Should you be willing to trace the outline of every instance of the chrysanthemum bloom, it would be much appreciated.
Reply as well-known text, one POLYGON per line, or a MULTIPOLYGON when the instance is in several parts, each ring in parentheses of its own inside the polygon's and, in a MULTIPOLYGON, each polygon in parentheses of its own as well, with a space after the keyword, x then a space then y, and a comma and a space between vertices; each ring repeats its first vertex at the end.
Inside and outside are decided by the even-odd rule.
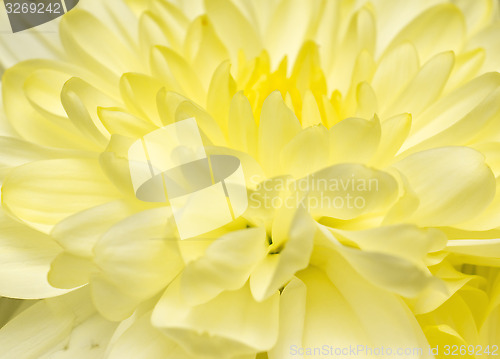
POLYGON ((46 33, 31 32, 46 59, 30 59, 10 66, 35 48, 24 48, 18 37, 2 38, 2 132, 0 151, 2 204, 0 223, 0 354, 0 358, 174 358, 281 359, 299 357, 379 357, 430 358, 458 354, 461 358, 499 354, 500 323, 500 73, 500 24, 495 0, 420 1, 276 0, 105 1, 100 3, 82 0, 78 8, 63 16, 59 27, 60 43, 50 42, 46 33), (194 117, 208 154, 235 155, 241 162, 247 183, 248 209, 233 222, 195 239, 181 240, 169 203, 141 201, 134 191, 128 154, 132 144, 158 129, 194 117))

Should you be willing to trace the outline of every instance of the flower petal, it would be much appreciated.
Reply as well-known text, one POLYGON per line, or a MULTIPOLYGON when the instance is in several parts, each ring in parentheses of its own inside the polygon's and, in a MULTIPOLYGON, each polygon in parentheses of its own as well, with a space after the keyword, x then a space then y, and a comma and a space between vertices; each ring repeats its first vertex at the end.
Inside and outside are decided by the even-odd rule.
MULTIPOLYGON (((313 10, 312 3, 310 2, 298 0, 281 0, 276 8, 265 32, 264 39, 265 48, 269 50, 271 59, 275 61, 280 61, 283 57, 288 56, 292 63, 296 56, 306 37, 307 31, 309 27, 313 10)), ((277 65, 275 62, 273 65, 277 65)))
POLYGON ((245 284, 256 265, 267 253, 267 240, 265 230, 261 228, 252 228, 229 233, 214 241, 206 250, 202 257, 189 263, 183 271, 181 278, 181 291, 188 304, 195 305, 207 302, 226 290, 237 290, 245 284))
MULTIPOLYGON (((154 77, 137 73, 124 73, 120 79, 120 91, 123 99, 126 105, 132 114, 140 118, 145 121, 149 120, 149 121, 157 126, 161 126, 156 101, 156 97, 160 90, 162 90, 165 85, 165 83, 154 77)), ((174 86, 175 91, 181 89, 174 86)))
POLYGON ((500 87, 500 74, 496 73, 488 73, 474 79, 468 83, 445 96, 432 105, 416 118, 414 116, 409 139, 403 144, 400 153, 425 139, 443 131, 450 127, 479 105, 485 99, 500 87))
POLYGON ((330 158, 329 133, 324 126, 320 125, 307 128, 298 133, 283 149, 281 153, 281 159, 282 167, 286 173, 291 174, 294 178, 298 178, 306 176, 311 173, 326 167, 331 163, 330 158))
POLYGON ((320 226, 321 235, 344 257, 355 270, 374 285, 402 296, 412 298, 417 296, 422 290, 431 285, 434 280, 425 266, 421 263, 417 263, 413 260, 409 260, 399 255, 387 254, 379 250, 375 251, 361 250, 356 249, 340 244, 336 238, 331 235, 326 227, 320 226))
POLYGON ((381 115, 385 117, 392 116, 405 112, 411 113, 412 115, 417 116, 438 98, 444 88, 453 67, 455 59, 453 52, 449 51, 438 54, 425 63, 420 70, 408 85, 388 108, 387 112, 381 115))
POLYGON ((416 263, 421 263, 423 266, 423 258, 430 252, 435 252, 444 248, 447 240, 446 236, 438 230, 433 228, 425 229, 420 229, 416 226, 405 224, 398 225, 378 227, 366 230, 348 231, 332 229, 332 231, 356 243, 362 250, 371 251, 389 254, 401 257, 416 263))
POLYGON ((496 191, 495 196, 493 200, 485 210, 479 215, 475 217, 461 222, 455 225, 456 228, 467 230, 485 231, 497 228, 500 226, 500 219, 498 215, 500 208, 500 179, 498 176, 496 179, 496 191))
POLYGON ((214 27, 206 15, 197 18, 191 23, 187 32, 184 44, 184 49, 188 58, 192 59, 192 63, 202 82, 207 88, 215 70, 221 63, 230 57, 225 46, 215 32, 214 27))
POLYGON ((273 223, 272 232, 273 245, 271 246, 270 251, 274 250, 279 253, 270 253, 255 269, 250 278, 250 287, 255 300, 262 301, 266 300, 272 296, 285 284, 289 281, 296 272, 307 267, 313 246, 313 240, 316 230, 314 223, 307 212, 303 208, 295 209, 284 208, 279 210, 273 223))
POLYGON ((182 348, 171 339, 166 336, 159 330, 151 325, 151 311, 138 318, 125 332, 120 335, 115 343, 113 343, 106 358, 113 359, 120 359, 127 358, 142 359, 161 358, 174 357, 177 359, 195 359, 196 357, 186 353, 182 348))
POLYGON ((34 162, 18 167, 12 171, 6 179, 2 187, 2 202, 5 208, 21 219, 36 224, 51 226, 77 212, 120 198, 121 196, 105 177, 99 167, 97 161, 90 159, 56 159, 34 162))
MULTIPOLYGON (((307 347, 319 346, 331 342, 331 338, 336 338, 335 345, 343 347, 360 344, 377 347, 421 347, 425 353, 427 346, 426 340, 413 315, 400 298, 376 287, 359 276, 341 256, 333 251, 319 248, 313 255, 314 266, 298 274, 298 278, 303 281, 307 289, 304 331, 302 346, 307 347)), ((301 343, 289 343, 300 345, 301 343)))
POLYGON ((465 21, 462 14, 455 4, 445 3, 434 6, 422 13, 402 30, 398 34, 385 51, 389 51, 393 48, 405 42, 409 41, 414 44, 423 63, 436 54, 448 50, 459 52, 465 35, 465 21), (437 39, 436 34, 441 34, 437 39))
POLYGON ((234 356, 254 353, 271 349, 276 342, 278 334, 279 304, 279 291, 263 302, 257 302, 252 296, 248 285, 236 291, 225 291, 207 303, 192 307, 186 303, 180 291, 180 281, 176 280, 167 289, 165 293, 156 306, 152 315, 152 323, 167 335, 175 340, 187 351, 196 356, 204 356, 222 358, 230 358, 234 356))
POLYGON ((33 358, 39 358, 61 343, 68 337, 72 329, 74 318, 70 315, 58 315, 52 311, 45 301, 39 301, 16 317, 0 329, 0 344, 2 348, 2 353, 0 353, 0 358, 4 359, 16 357, 33 358))
POLYGON ((389 51, 382 57, 374 75, 371 83, 381 107, 381 111, 386 111, 388 106, 393 100, 407 85, 416 74, 419 68, 419 61, 418 54, 415 48, 411 43, 405 42, 400 45, 395 47, 389 51))
POLYGON ((257 158, 257 128, 250 103, 247 98, 242 92, 238 92, 234 96, 231 101, 229 115, 228 131, 229 141, 232 147, 240 151, 248 153, 255 158, 257 158))
POLYGON ((305 178, 300 179, 298 185, 300 190, 303 186, 308 193, 307 201, 310 213, 316 218, 326 216, 345 220, 354 218, 366 213, 375 213, 389 207, 397 199, 398 185, 395 179, 388 173, 369 168, 359 164, 338 164, 326 168, 312 174, 305 178))
POLYGON ((93 249, 100 237, 110 228, 115 224, 120 221, 135 213, 136 209, 124 201, 113 201, 75 214, 58 223, 51 232, 51 236, 68 252, 79 256, 92 258, 94 254, 93 249))
MULTIPOLYGON (((487 260, 488 258, 495 259, 500 259, 500 239, 464 239, 460 240, 452 240, 448 241, 446 250, 452 253, 458 254, 462 255, 466 257, 482 257, 486 259, 484 265, 488 265, 487 260)), ((475 262, 481 262, 480 258, 475 262)))
POLYGON ((246 57, 252 58, 258 55, 262 47, 261 41, 256 31, 247 19, 232 2, 220 0, 205 0, 205 6, 207 14, 215 28, 218 35, 226 46, 233 60, 237 60, 238 51, 244 48, 246 57))
POLYGON ((129 298, 130 303, 138 303, 154 295, 168 284, 179 273, 183 266, 172 224, 171 212, 169 207, 161 207, 144 211, 129 217, 115 225, 100 238, 94 249, 95 256, 94 260, 100 271, 100 278, 96 278, 97 282, 91 284, 95 289, 93 296, 102 306, 97 304, 103 315, 110 318, 114 317, 114 313, 108 313, 105 309, 112 309, 114 304, 106 296, 108 291, 119 297, 121 294, 125 301, 129 298))
POLYGON ((93 140, 101 146, 105 146, 109 138, 109 134, 100 121, 97 111, 98 106, 110 107, 120 105, 117 101, 111 98, 83 80, 75 77, 66 82, 61 92, 61 102, 69 118, 74 125, 78 129, 87 137, 93 140))
POLYGON ((380 140, 381 132, 380 121, 376 115, 371 120, 367 120, 359 118, 347 118, 335 125, 330 130, 330 139, 332 159, 333 163, 344 162, 359 162, 363 163, 368 161, 377 149, 380 140))
POLYGON ((230 72, 230 64, 228 60, 218 66, 213 75, 207 95, 207 105, 206 107, 209 112, 217 122, 223 133, 228 133, 228 118, 231 100, 236 92, 236 84, 230 72))
POLYGON ((278 340, 276 344, 268 353, 269 359, 279 359, 284 358, 290 354, 291 347, 290 343, 301 343, 303 335, 306 310, 306 294, 307 290, 305 284, 295 276, 285 287, 280 296, 280 328, 278 340))
POLYGON ((491 171, 484 162, 483 156, 475 150, 465 147, 444 147, 420 152, 410 156, 393 165, 405 175, 411 187, 416 193, 421 203, 412 217, 412 221, 423 226, 444 226, 456 224, 476 216, 490 204, 494 197, 496 189, 495 179, 491 171))
MULTIPOLYGON (((37 302, 19 314, 8 323, 0 329, 0 344, 2 348, 0 355, 1 359, 20 358, 41 358, 48 354, 63 348, 67 344, 70 337, 78 333, 79 326, 86 323, 95 311, 90 302, 87 289, 83 288, 60 297, 45 299, 37 302)), ((100 337, 92 338, 99 341, 106 339, 100 332, 100 337)), ((90 349, 92 340, 89 340, 88 348, 90 349)), ((87 328, 84 332, 94 331, 87 328)))
POLYGON ((381 139, 377 151, 370 162, 376 164, 380 167, 383 167, 393 161, 394 157, 405 141, 410 131, 412 123, 412 116, 407 113, 403 113, 403 114, 392 117, 381 123, 381 139))
POLYGON ((2 211, 0 214, 0 225, 2 229, 0 236, 0 295, 3 296, 17 298, 34 299, 50 297, 61 295, 66 293, 67 291, 55 288, 48 283, 47 278, 51 262, 61 251, 61 249, 54 240, 47 235, 34 230, 8 217, 2 211))
POLYGON ((100 72, 103 77, 113 81, 123 73, 136 70, 140 70, 143 67, 135 61, 136 57, 101 21, 86 11, 78 9, 74 9, 62 18, 60 34, 62 42, 66 52, 75 63, 80 64, 84 67, 91 67, 100 72))
POLYGON ((29 77, 37 70, 43 69, 56 71, 67 70, 70 74, 73 67, 53 61, 41 60, 31 60, 31 61, 18 64, 5 72, 2 78, 2 94, 4 107, 7 118, 14 129, 20 134, 22 138, 34 143, 51 147, 68 148, 74 149, 75 147, 81 149, 92 150, 96 149, 94 144, 75 132, 74 127, 69 128, 69 120, 67 125, 64 125, 59 122, 54 123, 53 118, 45 116, 30 103, 29 99, 25 94, 25 84, 29 77))
POLYGON ((152 51, 151 62, 152 73, 157 78, 159 78, 165 81, 169 90, 177 90, 178 87, 182 90, 181 94, 185 95, 193 100, 197 103, 201 104, 205 103, 206 95, 206 90, 201 83, 196 71, 192 67, 183 57, 168 47, 159 46, 155 46, 152 51))
POLYGON ((484 72, 495 71, 499 70, 498 60, 500 59, 500 53, 498 50, 498 40, 500 32, 500 27, 498 24, 496 24, 489 26, 477 34, 467 42, 466 48, 470 50, 478 48, 481 48, 485 50, 487 54, 486 58, 481 70, 484 72))
POLYGON ((2 148, 2 155, 0 158, 0 182, 4 177, 13 168, 27 163, 50 158, 59 158, 84 157, 89 156, 89 152, 74 150, 66 150, 47 147, 43 146, 14 137, 8 137, 0 136, 0 148, 2 148))
POLYGON ((157 128, 154 125, 139 118, 122 109, 115 107, 98 107, 97 112, 100 120, 106 129, 111 135, 118 134, 134 138, 137 137, 141 137, 157 128))
POLYGON ((280 170, 279 157, 282 149, 301 129, 301 125, 294 113, 287 107, 282 98, 280 92, 275 91, 265 99, 262 109, 259 128, 259 156, 260 162, 268 175, 271 176, 278 174, 280 170))

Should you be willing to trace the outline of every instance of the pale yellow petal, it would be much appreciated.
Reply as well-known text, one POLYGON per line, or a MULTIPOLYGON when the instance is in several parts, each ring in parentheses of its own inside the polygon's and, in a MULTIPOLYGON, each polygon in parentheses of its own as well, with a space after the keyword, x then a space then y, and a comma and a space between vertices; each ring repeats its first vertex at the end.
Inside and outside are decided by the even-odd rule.
POLYGON ((62 344, 63 340, 69 335, 73 326, 73 322, 74 318, 70 315, 58 315, 51 310, 47 305, 45 301, 40 301, 20 314, 0 330, 0 344, 2 348, 0 355, 2 359, 18 358, 35 359, 50 351, 55 347, 62 344))
POLYGON ((359 84, 356 90, 356 98, 357 106, 355 114, 356 117, 367 118, 373 118, 379 110, 378 101, 377 96, 375 92, 367 82, 363 82, 359 84))
POLYGON ((467 219, 458 224, 455 225, 456 228, 467 230, 485 231, 497 228, 500 226, 500 220, 498 214, 500 210, 500 179, 498 176, 496 179, 496 192, 493 200, 485 210, 479 215, 470 219, 467 219))
POLYGON ((355 162, 366 163, 372 157, 378 146, 380 141, 381 132, 380 121, 376 115, 371 120, 367 120, 359 118, 347 118, 335 125, 330 130, 330 148, 333 163, 346 162, 355 162))
POLYGON ((296 209, 282 208, 277 214, 274 220, 272 230, 272 236, 273 244, 270 248, 270 253, 256 268, 250 278, 250 286, 253 296, 259 301, 264 301, 271 297, 285 284, 289 281, 296 272, 307 267, 313 246, 313 238, 316 232, 315 224, 303 208, 296 209))
POLYGON ((438 99, 448 79, 454 64, 454 56, 453 52, 444 52, 432 57, 428 62, 424 64, 420 70, 403 91, 396 98, 394 102, 388 106, 383 116, 393 116, 405 112, 411 113, 413 116, 417 116, 431 104, 438 99))
POLYGON ((465 147, 444 147, 420 152, 410 156, 393 165, 405 175, 411 187, 416 193, 421 204, 412 216, 413 222, 426 226, 443 226, 457 224, 477 215, 491 203, 495 194, 496 185, 494 175, 484 162, 484 158, 478 151, 465 147))
POLYGON ((202 355, 220 358, 254 353, 271 349, 276 342, 278 334, 279 310, 279 292, 259 303, 252 297, 248 284, 236 291, 225 291, 207 303, 192 307, 185 302, 180 290, 180 281, 176 280, 168 288, 154 309, 152 316, 152 323, 170 337, 176 341, 189 352, 198 357, 202 355))
POLYGON ((448 81, 445 87, 444 93, 447 93, 460 86, 470 81, 475 77, 479 75, 479 72, 485 60, 486 56, 485 50, 481 48, 478 48, 473 50, 456 55, 455 65, 448 81))
POLYGON ((92 282, 92 286, 100 290, 93 293, 94 298, 102 304, 101 310, 104 316, 112 317, 114 313, 107 313, 105 309, 112 308, 112 301, 106 297, 107 286, 109 283, 109 291, 120 291, 124 298, 129 298, 130 302, 140 302, 156 294, 170 282, 182 270, 183 264, 179 251, 176 237, 169 224, 172 220, 170 208, 166 207, 159 208, 143 211, 127 218, 111 227, 99 240, 94 248, 95 256, 94 260, 100 271, 99 286, 92 282))
POLYGON ((51 238, 47 235, 34 230, 21 223, 10 218, 2 211, 0 214, 0 224, 2 228, 2 232, 0 235, 0 295, 3 296, 17 298, 36 299, 56 296, 64 294, 68 291, 55 288, 48 283, 47 278, 47 274, 50 268, 50 263, 62 250, 60 246, 51 238))
POLYGON ((381 59, 373 77, 371 84, 380 102, 381 110, 385 111, 394 98, 402 91, 416 74, 419 68, 419 60, 417 51, 411 43, 405 42, 385 53, 381 59))
POLYGON ((257 158, 257 128, 252 109, 247 97, 242 92, 238 92, 233 98, 231 102, 229 116, 228 131, 229 141, 232 147, 236 149, 250 154, 255 158, 257 158))
POLYGON ((227 142, 225 135, 220 128, 215 120, 201 107, 189 100, 187 100, 180 103, 176 109, 175 116, 175 121, 180 121, 191 118, 195 118, 202 135, 202 139, 205 145, 224 146, 228 143, 227 142))
POLYGON ((285 287, 282 292, 280 298, 280 330, 278 340, 276 344, 268 353, 269 359, 280 359, 289 355, 291 349, 290 344, 300 345, 302 342, 306 309, 306 293, 307 289, 304 283, 295 276, 285 287))
POLYGON ((263 36, 265 48, 269 50, 274 66, 285 56, 287 56, 293 61, 297 54, 305 39, 313 11, 311 2, 299 0, 281 0, 277 7, 276 7, 263 36))
POLYGON ((447 3, 434 6, 422 13, 412 21, 394 38, 386 51, 389 51, 403 43, 408 41, 412 42, 415 46, 422 62, 425 62, 433 56, 443 51, 449 50, 458 52, 462 46, 465 35, 465 20, 463 15, 456 5, 447 3))
POLYGON ((230 2, 219 0, 205 0, 205 6, 207 14, 213 24, 218 35, 226 46, 233 60, 237 60, 238 50, 245 48, 245 55, 251 58, 258 55, 262 47, 261 40, 259 35, 249 21, 240 11, 235 5, 230 2))
POLYGON ((137 58, 126 45, 109 30, 101 21, 91 14, 85 11, 79 9, 75 9, 64 16, 61 22, 61 39, 67 53, 73 61, 86 67, 92 66, 95 69, 105 78, 115 79, 125 72, 132 71, 140 71, 143 67, 137 63, 137 58))
POLYGON ((468 32, 472 34, 476 32, 487 25, 489 21, 494 13, 495 5, 493 0, 479 0, 472 3, 472 2, 465 0, 454 0, 453 2, 460 8, 465 17, 468 32))
POLYGON ((309 89, 305 94, 302 105, 302 111, 301 122, 304 129, 312 126, 321 125, 322 123, 321 114, 316 99, 313 94, 309 89))
POLYGON ((407 113, 403 113, 403 114, 392 117, 381 123, 381 137, 379 146, 375 154, 370 162, 383 167, 393 161, 396 154, 406 139, 410 131, 412 122, 412 116, 407 113))
POLYGON ((47 276, 49 283, 56 288, 69 289, 73 289, 88 284, 92 272, 96 271, 97 269, 92 261, 86 258, 63 252, 56 257, 51 263, 51 266, 47 276))
POLYGON ((402 296, 412 298, 417 296, 422 290, 431 285, 434 279, 423 263, 417 263, 414 258, 408 261, 408 256, 404 257, 400 255, 396 255, 379 250, 360 250, 340 244, 338 241, 326 227, 320 227, 321 234, 349 263, 356 271, 372 284, 386 290, 402 296))
POLYGON ((300 179, 301 182, 307 182, 305 187, 309 194, 306 200, 309 205, 309 210, 315 218, 326 216, 345 220, 354 218, 366 213, 376 213, 385 209, 394 203, 398 194, 398 185, 395 179, 388 173, 369 168, 359 164, 338 164, 321 170, 312 174, 305 179, 300 179))
POLYGON ((118 134, 134 138, 135 137, 141 137, 157 128, 154 125, 139 118, 120 108, 112 107, 99 107, 97 111, 100 120, 106 129, 111 135, 118 134))
POLYGON ((326 167, 330 164, 330 140, 328 130, 322 125, 308 127, 297 134, 283 149, 281 153, 281 162, 284 172, 289 174, 296 178, 300 178, 326 167))
POLYGON ((467 42, 466 49, 473 50, 477 48, 481 48, 485 50, 486 56, 484 63, 481 69, 484 72, 495 71, 499 70, 498 60, 500 59, 500 53, 498 49, 498 45, 500 30, 500 25, 496 24, 487 27, 483 30, 478 33, 467 42))
POLYGON ((256 265, 267 253, 267 238, 264 228, 251 228, 229 233, 214 241, 206 250, 204 255, 198 259, 188 264, 181 274, 181 292, 191 306, 207 302, 226 290, 237 290, 245 284, 256 265))
MULTIPOLYGON (((45 299, 37 302, 19 314, 12 320, 0 329, 0 344, 2 348, 0 355, 1 359, 20 358, 34 359, 45 358, 49 354, 62 349, 68 341, 78 330, 80 325, 84 326, 95 313, 95 310, 91 304, 87 289, 83 288, 59 297, 45 299)), ((101 334, 101 338, 105 343, 105 337, 101 334)))
POLYGON ((151 63, 152 72, 153 76, 160 79, 165 82, 167 89, 177 91, 177 87, 181 89, 181 93, 189 98, 193 99, 196 103, 201 104, 205 103, 206 94, 206 90, 201 83, 196 72, 188 62, 179 54, 170 48, 162 46, 156 46, 152 48, 151 63))
POLYGON ((216 121, 221 129, 223 133, 228 133, 228 118, 231 101, 236 91, 236 84, 230 72, 230 64, 228 60, 219 66, 214 72, 207 95, 207 104, 206 108, 216 121))
POLYGON ((423 291, 415 298, 405 299, 415 314, 421 314, 431 312, 445 303, 458 291, 468 283, 474 281, 474 276, 468 275, 458 271, 447 261, 442 262, 429 268, 435 278, 439 278, 440 282, 434 282, 423 291))
POLYGON ((466 262, 474 264, 493 265, 500 265, 500 239, 458 239, 448 241, 446 250, 452 253, 460 255, 466 262))
POLYGON ((58 223, 51 232, 51 236, 68 252, 77 255, 90 258, 93 257, 93 250, 94 246, 101 236, 104 233, 114 224, 133 214, 135 209, 124 201, 113 201, 75 214, 58 223))
POLYGON ((258 138, 259 148, 259 160, 268 175, 272 176, 280 173, 279 157, 282 149, 301 129, 301 125, 294 113, 287 107, 282 98, 280 92, 275 91, 265 100, 262 109, 260 121, 258 138))
POLYGON ((184 43, 184 51, 186 55, 191 61, 201 81, 207 88, 215 70, 221 63, 229 58, 228 52, 225 46, 215 32, 214 27, 206 15, 196 18, 189 26, 184 43))
POLYGON ((10 212, 26 221, 44 225, 53 225, 75 213, 122 197, 114 186, 105 178, 96 160, 88 159, 54 159, 34 162, 18 167, 12 171, 6 179, 2 187, 2 203, 10 212))
POLYGON ((90 279, 90 283, 87 287, 91 290, 93 304, 101 315, 108 320, 113 321, 121 321, 126 319, 131 316, 142 301, 142 298, 138 298, 125 293, 119 286, 103 276, 98 274, 93 274, 90 279))
POLYGON ((106 357, 110 359, 119 359, 128 358, 141 359, 164 358, 172 357, 178 359, 195 359, 196 357, 188 354, 174 341, 166 336, 159 330, 151 325, 151 312, 148 312, 141 317, 135 320, 133 324, 122 334, 119 336, 117 341, 113 343, 106 357))
POLYGON ((101 146, 105 146, 109 138, 109 134, 106 129, 100 121, 97 111, 98 106, 110 107, 119 105, 118 101, 111 98, 83 80, 75 77, 66 82, 61 92, 61 102, 68 117, 78 130, 80 130, 85 137, 89 138, 101 146))
POLYGON ((2 148, 2 155, 0 158, 0 180, 3 180, 6 174, 15 167, 31 162, 44 159, 53 158, 83 157, 91 155, 88 153, 83 151, 73 150, 68 150, 46 147, 14 137, 8 137, 0 136, 0 148, 2 148))
POLYGON ((169 1, 157 0, 152 0, 150 8, 152 13, 156 15, 160 23, 164 35, 168 41, 169 45, 176 51, 181 51, 184 38, 190 21, 188 17, 190 12, 181 11, 181 6, 186 4, 184 2, 178 6, 169 1))
POLYGON ((461 120, 466 115, 478 106, 495 91, 500 87, 500 75, 497 73, 489 73, 476 78, 442 98, 432 105, 417 117, 413 117, 412 127, 409 138, 403 145, 400 152, 401 152, 428 138, 445 130, 461 120))
MULTIPOLYGON (((156 97, 160 90, 162 90, 165 85, 165 83, 156 78, 147 75, 136 73, 124 73, 120 79, 120 91, 125 104, 131 113, 145 121, 149 121, 157 126, 161 126, 161 122, 158 114, 156 97)), ((174 90, 178 90, 178 88, 174 88, 174 90)))
MULTIPOLYGON (((336 346, 362 345, 392 347, 419 347, 424 348, 422 358, 429 358, 426 352, 427 344, 424 336, 413 315, 400 298, 376 287, 359 276, 339 254, 324 248, 318 248, 314 255, 313 262, 316 265, 302 272, 297 276, 305 283, 307 289, 305 318, 303 342, 304 347, 319 346, 330 342, 331 338, 336 338, 336 346)), ((361 352, 361 358, 364 355, 371 356, 361 352)))
MULTIPOLYGON (((2 78, 2 94, 4 107, 7 118, 15 131, 20 134, 22 138, 34 143, 52 147, 77 149, 96 150, 95 144, 87 139, 83 138, 74 131, 74 126, 68 129, 70 122, 67 118, 64 125, 60 122, 55 122, 53 117, 47 116, 47 112, 41 114, 38 109, 32 105, 29 100, 25 95, 24 85, 30 76, 37 70, 43 69, 60 71, 62 69, 68 70, 71 74, 71 67, 60 63, 43 60, 34 60, 16 65, 5 72, 2 78)), ((44 100, 45 105, 49 104, 44 100)))
POLYGON ((358 55, 362 50, 366 50, 373 55, 376 45, 376 33, 375 16, 369 5, 365 5, 352 15, 349 21, 345 34, 338 47, 337 50, 341 55, 337 56, 336 60, 328 79, 328 83, 343 92, 346 92, 351 84, 353 71, 358 55))

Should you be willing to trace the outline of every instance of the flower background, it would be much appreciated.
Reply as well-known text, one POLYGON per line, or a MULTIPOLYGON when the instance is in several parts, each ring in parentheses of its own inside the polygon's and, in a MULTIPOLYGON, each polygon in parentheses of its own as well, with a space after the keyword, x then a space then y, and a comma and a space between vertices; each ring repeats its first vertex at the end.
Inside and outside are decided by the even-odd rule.
MULTIPOLYGON (((500 25, 496 0, 419 1, 194 0, 106 1, 81 0, 78 7, 58 20, 18 35, 1 35, 2 100, 0 150, 1 209, 0 224, 0 358, 181 358, 283 359, 292 357, 290 346, 303 348, 358 345, 392 348, 423 348, 415 357, 431 358, 428 347, 455 345, 477 348, 460 357, 474 357, 478 350, 500 345, 500 186, 500 25), (359 193, 367 204, 360 208, 287 206, 250 208, 234 222, 195 240, 179 241, 169 204, 138 201, 132 186, 127 152, 133 142, 158 128, 195 117, 208 153, 238 156, 248 179, 261 179, 247 189, 253 199, 294 197, 293 189, 272 186, 278 180, 357 178, 376 181, 378 190, 359 193)), ((340 194, 314 190, 299 194, 308 198, 332 197, 340 194)))

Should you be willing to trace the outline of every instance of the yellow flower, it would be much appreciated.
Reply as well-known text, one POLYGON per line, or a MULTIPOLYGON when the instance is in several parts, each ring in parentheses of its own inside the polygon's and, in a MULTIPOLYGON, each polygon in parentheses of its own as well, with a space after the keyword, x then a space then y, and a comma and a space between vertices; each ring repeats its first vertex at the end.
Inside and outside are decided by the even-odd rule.
MULTIPOLYGON (((499 350, 500 182, 500 25, 496 0, 419 1, 195 0, 105 1, 81 0, 78 7, 61 17, 56 41, 44 27, 20 35, 2 36, 0 62, 3 71, 0 150, 1 211, 0 216, 0 334, 0 358, 175 358, 281 359, 297 357, 446 357, 454 344, 461 358, 499 350), (194 238, 182 239, 172 200, 156 202, 141 200, 133 179, 137 174, 130 149, 159 130, 195 118, 207 156, 224 155, 239 159, 245 178, 248 208, 232 222, 194 238)), ((215 203, 203 203, 212 207, 191 224, 197 228, 216 212, 215 203)))

